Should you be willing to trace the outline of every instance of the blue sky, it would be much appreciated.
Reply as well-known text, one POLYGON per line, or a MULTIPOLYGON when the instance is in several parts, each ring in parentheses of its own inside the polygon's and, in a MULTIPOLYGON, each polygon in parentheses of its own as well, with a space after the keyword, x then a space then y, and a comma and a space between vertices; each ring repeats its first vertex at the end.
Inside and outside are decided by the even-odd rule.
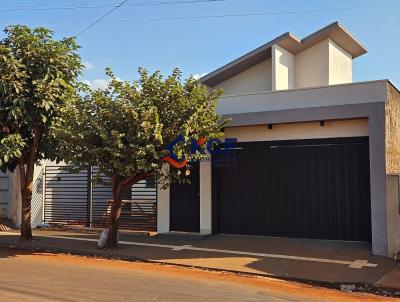
MULTIPOLYGON (((399 58, 400 40, 400 0, 363 0, 307 1, 225 0, 203 3, 159 4, 167 0, 128 0, 127 5, 122 7, 78 37, 78 42, 81 46, 80 54, 87 65, 83 79, 97 86, 105 84, 104 68, 110 66, 121 79, 131 80, 137 77, 137 66, 143 66, 151 71, 160 70, 166 74, 174 67, 179 67, 185 76, 209 72, 261 45, 283 33, 289 31, 301 38, 334 21, 339 21, 359 39, 369 50, 367 54, 355 60, 353 67, 353 80, 358 81, 382 79, 388 78, 400 88, 400 62, 399 58), (285 13, 256 16, 167 20, 147 20, 149 19, 238 14, 248 14, 264 12, 286 12, 288 11, 304 11, 296 13, 285 13), (158 5, 142 5, 154 3, 158 5)), ((24 0, 18 1, 2 0, 0 8, 0 24, 2 28, 10 24, 25 24, 29 26, 46 26, 56 31, 57 37, 73 36, 111 9, 110 5, 114 5, 123 0, 75 0, 55 1, 24 0), (97 8, 77 9, 82 6, 89 6, 97 8), (59 10, 53 7, 75 8, 59 10)), ((187 2, 189 0, 175 0, 187 2)))

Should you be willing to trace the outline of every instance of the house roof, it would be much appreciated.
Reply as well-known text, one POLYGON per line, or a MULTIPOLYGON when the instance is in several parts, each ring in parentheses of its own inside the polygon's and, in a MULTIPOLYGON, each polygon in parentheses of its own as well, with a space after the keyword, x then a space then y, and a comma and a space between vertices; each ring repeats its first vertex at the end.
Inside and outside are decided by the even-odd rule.
POLYGON ((339 22, 335 22, 308 36, 301 40, 296 37, 292 33, 288 32, 274 39, 254 50, 212 72, 202 77, 199 81, 204 84, 211 87, 259 63, 271 57, 271 47, 276 44, 282 47, 291 53, 296 54, 328 38, 330 39, 355 58, 364 54, 368 51, 362 44, 353 37, 351 33, 344 28, 339 22))

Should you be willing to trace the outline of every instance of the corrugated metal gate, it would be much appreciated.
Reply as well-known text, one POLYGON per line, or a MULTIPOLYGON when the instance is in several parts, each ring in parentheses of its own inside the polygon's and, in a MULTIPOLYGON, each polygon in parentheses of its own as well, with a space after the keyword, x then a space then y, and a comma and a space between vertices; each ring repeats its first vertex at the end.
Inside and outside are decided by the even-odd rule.
MULTIPOLYGON (((97 174, 97 168, 91 168, 73 173, 69 171, 67 166, 46 166, 45 171, 44 202, 44 219, 45 223, 73 224, 91 226, 105 226, 108 224, 110 211, 110 200, 112 200, 112 190, 110 185, 97 183, 93 184, 92 180, 97 174)), ((120 228, 151 231, 156 231, 157 196, 156 183, 154 180, 145 180, 134 185, 129 193, 124 198, 120 222, 120 228)))
POLYGON ((306 238, 363 241, 371 241, 371 217, 368 137, 323 139, 287 141, 239 143, 237 149, 232 151, 238 165, 232 166, 213 167, 213 232, 219 233, 306 238))

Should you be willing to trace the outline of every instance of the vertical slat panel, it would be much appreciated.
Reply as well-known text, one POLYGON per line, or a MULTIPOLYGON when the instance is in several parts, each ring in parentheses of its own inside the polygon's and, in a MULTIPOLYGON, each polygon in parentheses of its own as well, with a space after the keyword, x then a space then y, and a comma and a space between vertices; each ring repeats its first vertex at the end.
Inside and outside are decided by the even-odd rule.
POLYGON ((213 226, 218 225, 218 232, 223 233, 312 238, 371 241, 371 229, 368 137, 354 138, 324 139, 270 142, 241 143, 237 150, 232 151, 237 158, 237 165, 233 167, 213 167, 213 182, 213 201, 216 205, 213 226))
POLYGON ((74 173, 68 172, 68 167, 64 166, 45 166, 45 178, 46 182, 45 187, 45 210, 44 208, 46 222, 50 223, 71 224, 85 224, 87 211, 86 205, 87 203, 87 174, 85 170, 74 173))
MULTIPOLYGON (((109 219, 109 201, 113 198, 110 180, 102 175, 100 175, 105 183, 92 183, 89 178, 95 178, 98 173, 98 168, 93 167, 91 171, 83 170, 76 173, 69 172, 66 166, 46 166, 45 203, 45 221, 49 223, 87 225, 88 219, 91 218, 91 226, 100 227, 104 227, 108 225, 109 219)), ((155 231, 157 223, 156 218, 156 209, 157 199, 156 182, 153 180, 145 180, 136 184, 127 192, 123 196, 124 200, 120 221, 120 228, 129 229, 151 231, 155 231)))

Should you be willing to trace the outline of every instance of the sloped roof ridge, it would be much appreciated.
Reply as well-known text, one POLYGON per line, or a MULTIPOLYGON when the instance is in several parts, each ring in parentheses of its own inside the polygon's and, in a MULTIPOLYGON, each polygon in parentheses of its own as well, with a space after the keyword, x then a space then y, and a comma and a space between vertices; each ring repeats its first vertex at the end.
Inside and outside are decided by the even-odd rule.
POLYGON ((337 21, 336 21, 301 39, 297 38, 292 32, 287 32, 275 38, 255 49, 238 58, 206 75, 199 79, 199 82, 203 83, 209 86, 213 86, 226 79, 233 76, 238 73, 255 65, 263 60, 268 59, 271 55, 271 47, 276 44, 295 54, 308 48, 311 47, 324 39, 330 38, 343 47, 343 44, 348 44, 347 50, 353 58, 355 58, 367 52, 366 47, 359 42, 346 28, 337 21))

